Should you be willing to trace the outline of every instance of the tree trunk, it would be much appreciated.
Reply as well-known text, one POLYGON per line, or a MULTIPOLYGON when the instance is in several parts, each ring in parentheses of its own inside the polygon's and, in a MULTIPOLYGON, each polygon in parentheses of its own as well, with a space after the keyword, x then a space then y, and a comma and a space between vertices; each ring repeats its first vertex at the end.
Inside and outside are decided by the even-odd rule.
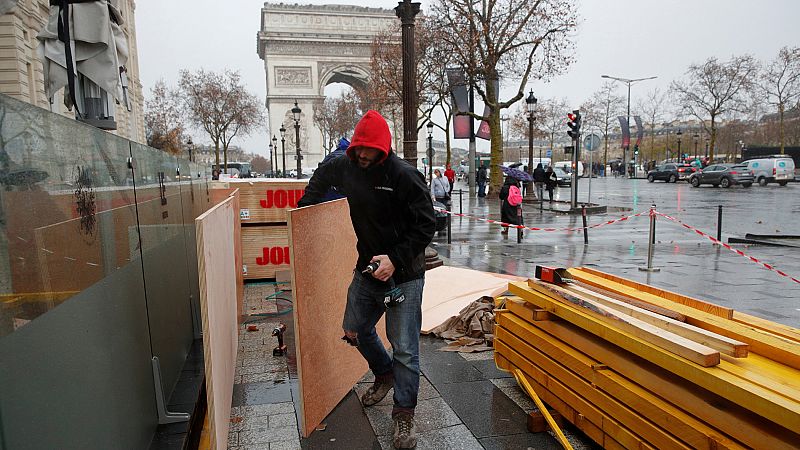
POLYGON ((491 141, 490 164, 490 181, 488 194, 498 193, 503 183, 503 177, 501 167, 503 160, 503 148, 502 137, 500 129, 500 110, 496 108, 492 108, 488 119, 490 130, 491 141))
POLYGON ((779 125, 780 147, 780 153, 781 155, 785 154, 785 137, 784 120, 784 116, 785 108, 783 102, 779 102, 779 125))
POLYGON ((451 157, 451 140, 449 132, 450 128, 451 119, 451 115, 446 115, 445 136, 445 142, 447 155, 446 164, 452 164, 451 157))
POLYGON ((715 147, 717 132, 716 127, 715 116, 713 113, 711 116, 711 124, 710 129, 711 129, 709 153, 709 160, 710 162, 714 161, 714 155, 715 147))
POLYGON ((219 142, 217 141, 214 142, 215 146, 215 154, 216 168, 218 172, 218 173, 222 173, 220 169, 221 169, 220 161, 219 142))
POLYGON ((224 142, 223 143, 223 148, 224 168, 224 173, 227 174, 228 172, 228 161, 227 154, 228 144, 224 142))

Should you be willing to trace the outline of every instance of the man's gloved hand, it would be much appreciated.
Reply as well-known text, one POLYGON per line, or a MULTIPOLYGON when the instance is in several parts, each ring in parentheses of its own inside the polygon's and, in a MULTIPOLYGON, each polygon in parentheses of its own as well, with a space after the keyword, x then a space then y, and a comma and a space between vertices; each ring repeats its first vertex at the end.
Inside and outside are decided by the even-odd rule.
POLYGON ((371 273, 373 277, 381 281, 385 282, 394 275, 395 268, 393 264, 388 255, 377 255, 372 258, 370 262, 377 261, 381 262, 378 268, 375 272, 371 273))

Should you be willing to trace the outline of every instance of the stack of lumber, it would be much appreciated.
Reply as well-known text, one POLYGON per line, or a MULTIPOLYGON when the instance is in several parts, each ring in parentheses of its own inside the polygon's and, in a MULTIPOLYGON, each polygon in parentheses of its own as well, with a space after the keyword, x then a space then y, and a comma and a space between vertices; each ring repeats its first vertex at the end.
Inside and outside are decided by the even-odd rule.
POLYGON ((241 220, 241 254, 243 265, 242 271, 244 279, 256 279, 275 278, 276 272, 290 269, 290 255, 288 243, 287 214, 289 210, 297 207, 297 203, 302 196, 309 180, 281 179, 230 179, 210 183, 212 202, 216 203, 224 198, 235 189, 239 189, 240 201, 239 215, 241 220))
POLYGON ((585 268, 567 270, 572 282, 553 284, 534 280, 510 283, 506 307, 497 314, 495 360, 498 368, 519 373, 543 401, 605 448, 730 448, 799 448, 800 437, 800 330, 736 312, 730 309, 585 268))

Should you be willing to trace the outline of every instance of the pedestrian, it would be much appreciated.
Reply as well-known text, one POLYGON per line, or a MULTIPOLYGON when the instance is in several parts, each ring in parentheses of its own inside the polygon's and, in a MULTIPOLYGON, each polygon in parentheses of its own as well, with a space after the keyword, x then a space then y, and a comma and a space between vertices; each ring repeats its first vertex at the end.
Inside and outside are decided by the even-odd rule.
MULTIPOLYGON (((343 157, 351 142, 344 137, 341 137, 335 150, 330 153, 319 163, 318 168, 339 157, 343 157)), ((330 201, 345 197, 338 192, 337 186, 331 186, 324 198, 324 201, 330 201)))
MULTIPOLYGON (((521 193, 518 180, 510 176, 507 176, 499 193, 499 197, 501 200, 501 222, 516 225, 521 225, 520 221, 521 217, 516 210, 520 207, 521 201, 521 193), (516 193, 511 191, 516 188, 516 193)), ((508 234, 509 227, 504 225, 501 234, 508 234)))
POLYGON ((438 169, 434 169, 434 176, 431 182, 431 193, 434 199, 438 202, 444 204, 447 209, 450 210, 450 197, 449 190, 450 186, 447 178, 443 177, 441 171, 438 169))
POLYGON ((450 164, 446 164, 446 170, 444 171, 444 175, 447 179, 449 183, 449 188, 448 195, 452 197, 452 192, 456 178, 456 174, 454 170, 452 168, 450 164))
POLYGON ((355 346, 367 362, 376 380, 361 398, 364 407, 378 404, 393 387, 393 443, 395 448, 414 448, 417 439, 414 415, 419 389, 419 338, 421 327, 421 306, 425 267, 425 250, 432 240, 436 223, 430 195, 423 175, 391 150, 392 137, 387 122, 377 111, 369 110, 358 123, 344 158, 337 158, 318 168, 312 176, 298 205, 302 207, 321 202, 330 186, 335 186, 348 199, 352 224, 357 238, 358 258, 348 293, 343 323, 344 339, 355 346), (386 333, 392 348, 392 356, 387 352, 376 332, 375 324, 386 313, 386 333), (383 297, 394 285, 404 293, 404 300, 386 305, 383 297), (367 266, 376 262, 380 265, 372 272, 366 271, 367 266))
POLYGON ((487 170, 484 163, 481 163, 477 171, 478 195, 478 197, 486 197, 485 190, 485 186, 488 179, 487 170))
POLYGON ((549 198, 549 202, 553 202, 553 192, 556 187, 557 183, 557 177, 552 167, 553 166, 548 166, 548 167, 545 173, 545 187, 548 192, 549 198))
POLYGON ((533 172, 533 178, 534 184, 536 188, 536 194, 539 200, 539 201, 543 201, 544 187, 546 177, 544 169, 542 163, 538 163, 536 167, 533 172))

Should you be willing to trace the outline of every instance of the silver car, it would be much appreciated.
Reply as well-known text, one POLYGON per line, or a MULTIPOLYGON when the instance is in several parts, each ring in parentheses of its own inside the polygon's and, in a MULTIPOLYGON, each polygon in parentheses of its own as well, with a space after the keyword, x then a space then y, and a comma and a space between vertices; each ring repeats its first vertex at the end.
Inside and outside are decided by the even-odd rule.
POLYGON ((746 188, 750 187, 754 181, 753 173, 748 169, 747 165, 726 163, 727 164, 712 164, 701 170, 692 174, 689 179, 689 183, 694 187, 698 187, 702 184, 710 184, 716 187, 720 186, 724 188, 728 188, 733 185, 739 184, 746 188))

